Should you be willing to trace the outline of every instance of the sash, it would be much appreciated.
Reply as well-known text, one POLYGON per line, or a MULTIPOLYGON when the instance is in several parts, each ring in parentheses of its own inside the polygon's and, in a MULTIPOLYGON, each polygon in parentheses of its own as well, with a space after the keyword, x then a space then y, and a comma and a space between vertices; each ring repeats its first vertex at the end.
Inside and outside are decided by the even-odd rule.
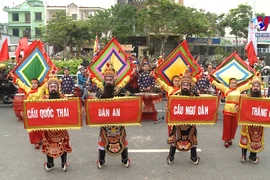
POLYGON ((169 94, 172 95, 178 91, 180 90, 180 86, 179 88, 174 88, 174 90, 169 94))
POLYGON ((237 90, 235 89, 228 89, 230 90, 223 95, 226 97, 231 93, 231 92, 237 90))
POLYGON ((27 92, 26 99, 28 98, 30 94, 34 94, 34 93, 38 92, 38 88, 36 89, 31 89, 29 92, 28 94, 27 92))

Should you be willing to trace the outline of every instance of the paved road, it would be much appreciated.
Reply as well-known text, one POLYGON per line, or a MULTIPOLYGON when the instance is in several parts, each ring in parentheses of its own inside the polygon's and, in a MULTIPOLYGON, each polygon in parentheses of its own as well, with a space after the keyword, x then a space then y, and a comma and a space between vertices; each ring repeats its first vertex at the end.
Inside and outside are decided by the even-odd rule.
MULTIPOLYGON (((167 165, 166 158, 170 147, 166 144, 167 128, 165 121, 156 124, 152 121, 143 121, 141 127, 128 127, 127 132, 129 140, 129 144, 131 164, 130 168, 125 168, 120 162, 120 157, 106 156, 106 165, 100 170, 96 168, 97 152, 97 140, 99 132, 99 128, 91 128, 84 126, 80 131, 70 131, 71 141, 73 152, 68 155, 69 168, 67 172, 62 172, 60 165, 60 158, 55 161, 56 168, 49 172, 44 172, 43 165, 46 159, 45 155, 41 153, 41 150, 35 150, 33 146, 29 144, 28 134, 23 127, 23 123, 19 122, 15 116, 12 107, 6 107, 0 106, 0 180, 9 180, 58 179, 78 179, 82 180, 87 179, 107 179, 151 180, 177 179, 228 180, 226 179, 235 180, 265 180, 270 178, 270 131, 266 128, 265 135, 265 150, 259 154, 260 158, 259 164, 255 165, 249 162, 243 164, 240 162, 241 150, 238 145, 240 126, 238 129, 237 135, 232 147, 225 149, 221 140, 222 128, 221 115, 215 126, 202 126, 198 127, 198 137, 201 161, 199 165, 194 165, 190 162, 189 153, 177 153, 175 157, 175 162, 171 165, 167 165)), ((161 104, 157 104, 157 109, 161 109, 161 104)), ((163 115, 159 112, 159 116, 163 115)))

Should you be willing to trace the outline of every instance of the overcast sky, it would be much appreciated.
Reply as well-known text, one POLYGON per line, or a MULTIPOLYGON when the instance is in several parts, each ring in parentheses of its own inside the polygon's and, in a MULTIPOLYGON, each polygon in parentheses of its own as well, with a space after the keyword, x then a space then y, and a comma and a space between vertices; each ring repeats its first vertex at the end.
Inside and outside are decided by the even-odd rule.
MULTIPOLYGON (((207 11, 213 12, 218 14, 223 13, 227 13, 231 8, 235 8, 240 4, 248 4, 252 6, 254 1, 255 3, 256 11, 261 13, 262 12, 269 16, 270 14, 270 0, 223 0, 225 1, 217 0, 184 0, 184 5, 200 9, 201 8, 206 10, 207 11)), ((47 2, 47 5, 68 5, 73 2, 77 5, 79 6, 83 6, 98 7, 108 8, 116 2, 116 0, 48 0, 43 2, 47 2)), ((24 2, 24 0, 0 0, 0 22, 7 22, 7 13, 2 10, 4 6, 11 6, 20 4, 24 2)))

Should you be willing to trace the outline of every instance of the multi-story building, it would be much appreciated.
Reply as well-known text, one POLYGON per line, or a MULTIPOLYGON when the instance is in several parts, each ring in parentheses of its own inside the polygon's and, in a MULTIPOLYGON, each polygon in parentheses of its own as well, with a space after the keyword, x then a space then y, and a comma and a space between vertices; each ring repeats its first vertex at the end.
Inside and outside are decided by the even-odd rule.
POLYGON ((19 39, 19 38, 8 34, 8 28, 6 24, 4 24, 0 23, 0 50, 2 45, 2 44, 5 40, 6 39, 8 40, 8 44, 14 44, 18 43, 19 39))
POLYGON ((52 20, 53 15, 58 11, 62 11, 66 12, 66 15, 71 16, 73 20, 86 20, 89 16, 90 15, 94 15, 95 12, 100 10, 104 10, 104 8, 98 7, 91 7, 77 6, 76 4, 72 3, 66 6, 46 6, 46 11, 45 9, 46 17, 46 21, 45 25, 51 18, 52 20))
POLYGON ((39 39, 41 36, 41 28, 45 25, 45 21, 44 7, 43 0, 26 0, 26 1, 19 5, 17 5, 12 7, 4 6, 3 10, 8 13, 8 34, 22 38, 23 37, 27 37, 30 41, 35 39, 39 39))

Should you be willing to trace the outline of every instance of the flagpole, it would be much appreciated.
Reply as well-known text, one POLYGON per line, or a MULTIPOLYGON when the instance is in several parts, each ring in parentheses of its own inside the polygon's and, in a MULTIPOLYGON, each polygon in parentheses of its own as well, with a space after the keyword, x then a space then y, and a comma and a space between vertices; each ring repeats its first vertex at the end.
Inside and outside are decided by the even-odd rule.
POLYGON ((252 0, 252 18, 255 18, 256 6, 256 0, 252 0))

